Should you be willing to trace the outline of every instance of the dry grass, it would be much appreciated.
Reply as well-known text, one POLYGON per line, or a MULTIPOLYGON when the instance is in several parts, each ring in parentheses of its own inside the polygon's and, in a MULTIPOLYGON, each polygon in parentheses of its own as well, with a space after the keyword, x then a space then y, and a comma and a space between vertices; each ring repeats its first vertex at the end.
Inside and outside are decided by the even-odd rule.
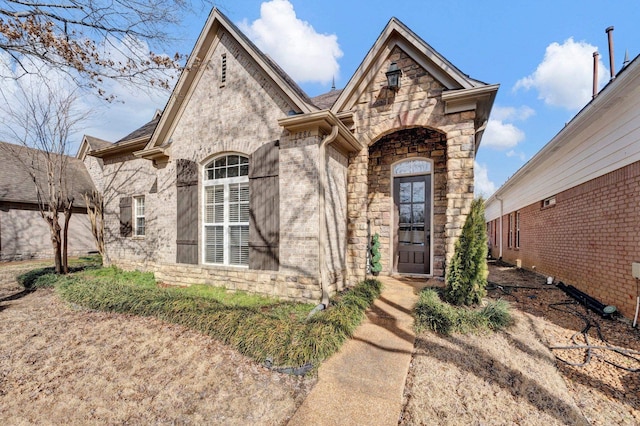
POLYGON ((588 424, 568 393, 565 383, 556 371, 553 355, 535 338, 540 326, 533 318, 514 312, 516 324, 507 331, 485 336, 457 335, 444 338, 432 333, 419 334, 406 392, 406 407, 402 424, 447 425, 480 425, 484 424, 497 425, 515 424, 522 425, 588 424))
MULTIPOLYGON (((71 309, 57 298, 52 290, 45 289, 24 295, 18 299, 0 301, 0 424, 278 424, 283 424, 295 411, 315 383, 315 379, 293 377, 271 372, 245 357, 199 333, 151 318, 71 309)), ((15 289, 3 285, 0 297, 4 298, 15 289)))
MULTIPOLYGON (((474 425, 552 425, 556 424, 627 425, 640 425, 640 373, 630 373, 612 366, 600 358, 595 358, 585 367, 572 367, 557 360, 555 355, 574 361, 584 360, 584 353, 550 352, 549 346, 568 344, 571 336, 583 327, 583 322, 575 316, 552 309, 549 305, 566 300, 566 295, 553 287, 543 285, 545 278, 535 274, 509 268, 492 267, 489 280, 503 284, 540 287, 537 289, 517 289, 508 295, 498 290, 490 292, 490 296, 507 298, 514 308, 515 325, 506 331, 482 336, 460 335, 444 337, 426 331, 418 335, 415 354, 408 378, 402 424, 447 425, 469 424, 474 425)), ((633 350, 640 350, 640 334, 624 322, 604 320, 588 312, 591 321, 598 323, 608 343, 633 350)), ((600 353, 609 360, 624 362, 615 355, 600 353)), ((592 337, 591 344, 605 344, 592 337)), ((640 367, 636 362, 632 367, 640 367)))

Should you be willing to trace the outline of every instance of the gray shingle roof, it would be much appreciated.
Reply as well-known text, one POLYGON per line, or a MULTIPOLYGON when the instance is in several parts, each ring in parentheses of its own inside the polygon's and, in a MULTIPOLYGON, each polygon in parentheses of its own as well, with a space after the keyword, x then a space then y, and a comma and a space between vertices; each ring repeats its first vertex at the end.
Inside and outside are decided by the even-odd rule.
POLYGON ((145 124, 141 127, 135 130, 126 136, 117 141, 116 144, 117 144, 137 139, 144 137, 151 137, 161 117, 158 117, 145 124))
POLYGON ((92 151, 93 150, 97 150, 113 146, 113 143, 108 141, 91 136, 87 135, 85 135, 87 141, 92 151))
POLYGON ((315 97, 311 98, 311 102, 319 108, 322 109, 327 109, 331 108, 337 99, 340 95, 344 89, 334 89, 329 92, 319 95, 315 97))
MULTIPOLYGON (((38 203, 36 187, 28 170, 34 170, 38 184, 42 187, 46 188, 47 183, 45 155, 43 151, 4 142, 0 142, 0 202, 7 201, 22 203, 38 203)), ((74 198, 73 206, 86 207, 82 194, 93 191, 95 188, 83 162, 73 157, 61 156, 66 162, 66 177, 64 181, 74 198)))

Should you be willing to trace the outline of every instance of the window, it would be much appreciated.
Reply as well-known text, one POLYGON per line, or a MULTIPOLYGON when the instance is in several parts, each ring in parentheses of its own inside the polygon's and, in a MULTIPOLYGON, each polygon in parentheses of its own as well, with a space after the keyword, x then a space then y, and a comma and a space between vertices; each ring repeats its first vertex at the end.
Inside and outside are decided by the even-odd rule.
POLYGON ((518 211, 516 212, 515 231, 515 248, 518 249, 520 248, 520 212, 518 211))
POLYGON ((249 249, 248 245, 249 231, 249 197, 248 158, 240 155, 225 155, 214 160, 204 167, 204 263, 215 264, 248 266, 249 249))
POLYGON ((551 207, 555 205, 556 204, 556 200, 555 196, 553 196, 548 198, 547 198, 542 201, 542 208, 551 207))
POLYGON ((146 224, 145 219, 145 196, 135 196, 134 199, 134 236, 144 236, 146 224))
POLYGON ((514 220, 513 213, 510 213, 508 217, 508 240, 507 244, 508 248, 512 248, 513 246, 513 242, 514 220))

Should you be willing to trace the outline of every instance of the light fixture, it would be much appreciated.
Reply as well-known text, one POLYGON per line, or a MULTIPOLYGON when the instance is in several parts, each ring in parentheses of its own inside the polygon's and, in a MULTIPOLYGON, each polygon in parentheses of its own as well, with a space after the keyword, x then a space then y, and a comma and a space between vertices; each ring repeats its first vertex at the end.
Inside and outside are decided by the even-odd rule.
POLYGON ((402 73, 401 69, 398 66, 396 62, 392 62, 389 67, 388 71, 386 72, 387 82, 387 88, 393 91, 398 91, 400 87, 400 77, 402 73))

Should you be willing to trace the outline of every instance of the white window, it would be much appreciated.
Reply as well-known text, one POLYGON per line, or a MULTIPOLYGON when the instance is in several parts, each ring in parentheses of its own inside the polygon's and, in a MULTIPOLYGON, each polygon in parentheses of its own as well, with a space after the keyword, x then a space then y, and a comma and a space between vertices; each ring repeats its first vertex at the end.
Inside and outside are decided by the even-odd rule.
POLYGON ((204 263, 214 264, 248 266, 249 209, 248 158, 241 155, 225 155, 214 160, 205 166, 204 173, 204 263))
POLYGON ((542 201, 542 208, 554 206, 556 204, 556 200, 555 196, 554 196, 547 198, 542 201))
POLYGON ((145 219, 145 200, 144 196, 137 196, 133 197, 134 203, 134 236, 144 236, 146 224, 145 219))

